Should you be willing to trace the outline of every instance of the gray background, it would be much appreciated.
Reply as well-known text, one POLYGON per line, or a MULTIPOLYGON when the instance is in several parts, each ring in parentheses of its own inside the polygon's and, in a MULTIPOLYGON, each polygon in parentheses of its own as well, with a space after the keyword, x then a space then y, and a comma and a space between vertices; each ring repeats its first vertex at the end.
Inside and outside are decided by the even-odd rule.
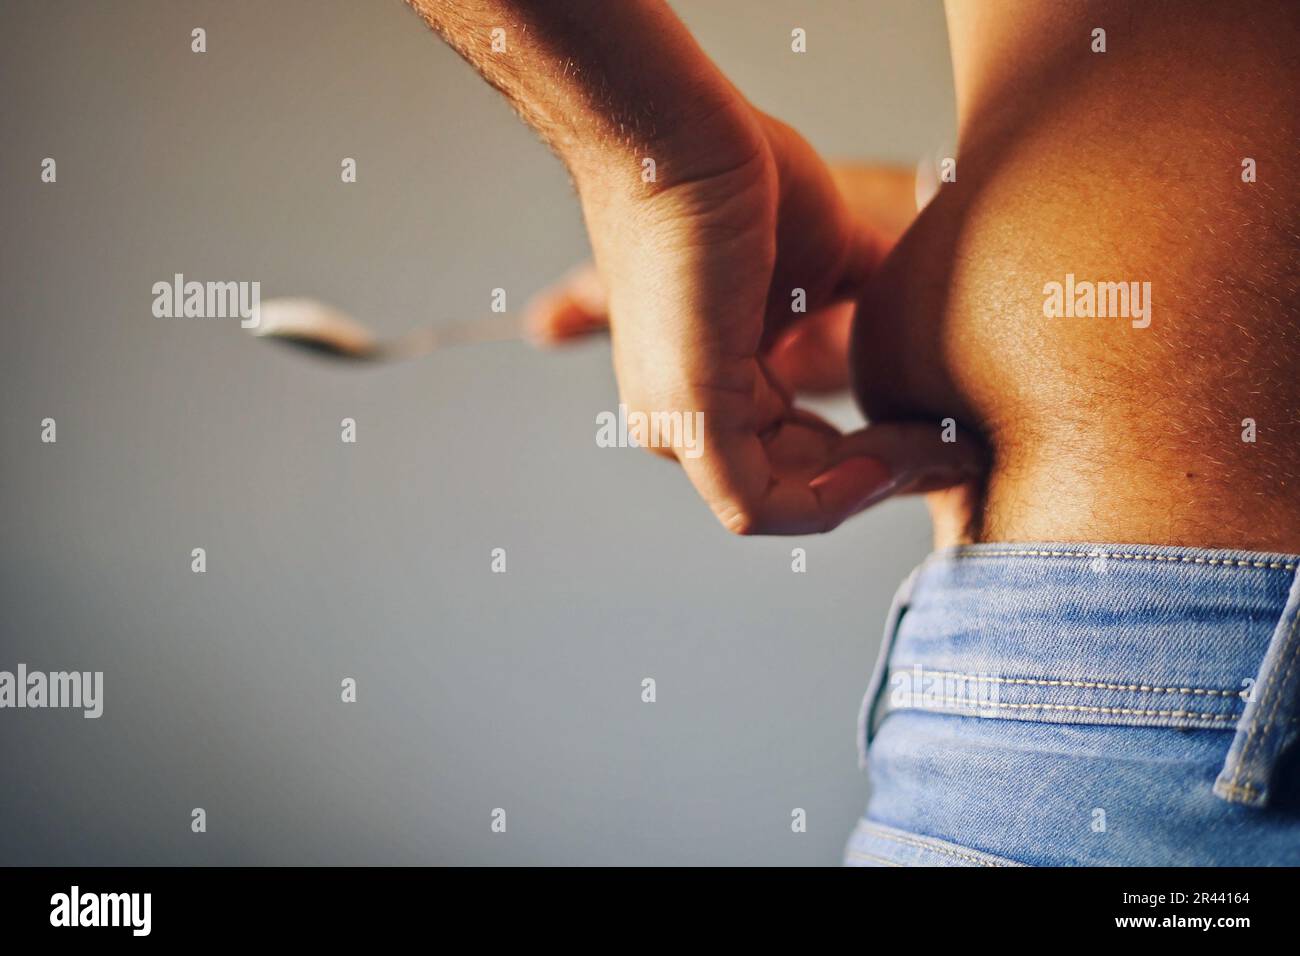
MULTIPOLYGON (((735 539, 722 532, 676 469, 638 452, 596 448, 595 415, 618 402, 603 342, 545 355, 513 343, 473 346, 400 367, 356 371, 323 364, 251 339, 234 321, 153 319, 151 284, 171 278, 261 280, 264 295, 311 293, 399 331, 419 321, 485 315, 492 287, 506 287, 512 309, 587 253, 579 212, 563 169, 499 99, 398 1, 40 2, 2 3, 0 378, 0 668, 104 670, 105 716, 94 721, 69 711, 0 710, 0 862, 12 864, 248 863, 834 864, 867 795, 855 758, 854 721, 892 589, 929 546, 922 504, 894 501, 824 538, 735 539), (359 183, 339 183, 341 157, 358 159, 359 183), (808 574, 790 573, 791 547, 808 548, 808 574), (491 548, 507 548, 508 574, 489 573, 491 548), (358 444, 340 443, 339 420, 358 419, 358 444), (359 702, 339 702, 342 677, 358 679, 359 702), (57 419, 58 444, 40 443, 40 419, 57 419), (190 53, 192 27, 208 29, 208 53, 190 53), (58 184, 38 180, 43 157, 58 160, 58 184), (208 573, 191 573, 190 550, 207 548, 208 573), (190 832, 191 808, 207 809, 208 833, 190 832), (508 833, 489 831, 492 808, 508 810, 508 833), (808 833, 791 833, 791 808, 807 809, 808 833), (641 703, 640 680, 657 679, 658 703, 641 703)), ((683 0, 674 7, 754 103, 792 123, 828 155, 915 160, 952 136, 950 77, 941 8, 912 0, 683 0), (809 53, 789 52, 791 27, 808 30, 809 53)))

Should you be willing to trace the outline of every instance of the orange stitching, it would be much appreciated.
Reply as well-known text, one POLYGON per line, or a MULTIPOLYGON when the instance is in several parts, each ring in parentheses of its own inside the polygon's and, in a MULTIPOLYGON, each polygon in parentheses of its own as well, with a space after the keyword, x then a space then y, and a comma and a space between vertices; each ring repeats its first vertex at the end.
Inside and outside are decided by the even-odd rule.
MULTIPOLYGON (((1231 697, 1241 697, 1241 692, 1237 690, 1211 689, 1182 687, 1178 688, 1139 684, 1125 685, 1095 681, 1016 678, 1008 678, 929 670, 922 667, 923 672, 926 676, 960 678, 968 681, 1043 686, 1064 686, 1081 688, 1162 693, 1177 693, 1231 697)), ((894 673, 903 673, 912 669, 915 665, 900 665, 889 669, 894 673)))
POLYGON ((1267 569, 1293 571, 1300 567, 1295 563, 1268 562, 1237 559, 1225 559, 1153 554, 1111 553, 1096 551, 1091 552, 1039 550, 966 551, 959 548, 949 553, 939 552, 937 557, 954 556, 965 558, 1004 556, 1031 556, 1046 557, 1095 558, 1211 565, 1229 567, 1267 569))

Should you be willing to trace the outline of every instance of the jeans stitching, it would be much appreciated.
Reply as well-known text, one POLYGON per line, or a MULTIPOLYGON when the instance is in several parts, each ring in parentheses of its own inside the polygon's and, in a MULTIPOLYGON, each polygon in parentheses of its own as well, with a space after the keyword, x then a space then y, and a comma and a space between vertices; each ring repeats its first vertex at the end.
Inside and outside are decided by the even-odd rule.
POLYGON ((1026 550, 968 551, 957 550, 954 555, 962 559, 981 557, 1015 556, 1055 557, 1146 561, 1222 566, 1228 568, 1246 568, 1294 571, 1300 566, 1293 562, 1274 562, 1153 554, 1111 553, 1099 551, 1067 551, 1024 549, 1026 550))
MULTIPOLYGON (((1013 709, 1039 709, 1094 713, 1103 713, 1127 716, 1146 716, 1195 719, 1210 721, 1237 721, 1239 714, 1227 714, 1198 713, 1179 710, 1159 710, 1135 708, 1122 708, 1044 703, 975 702, 965 698, 934 698, 935 703, 966 706, 974 710, 981 710, 989 707, 1013 709)), ((925 710, 930 709, 925 707, 902 707, 898 710, 910 709, 925 710)))
MULTIPOLYGON (((1164 693, 1178 693, 1207 696, 1241 697, 1241 692, 1234 689, 1215 689, 1182 687, 1176 688, 1142 684, 1118 684, 1087 680, 1008 678, 952 672, 925 670, 926 675, 943 678, 960 678, 968 681, 1043 686, 1057 686, 1139 692, 1164 693)), ((895 673, 905 672, 917 665, 900 665, 890 668, 895 673)))
POLYGON ((880 838, 894 841, 898 843, 968 861, 980 866, 991 867, 1001 867, 1003 864, 979 858, 973 855, 963 853, 916 839, 912 839, 894 834, 872 825, 868 822, 864 827, 880 838))

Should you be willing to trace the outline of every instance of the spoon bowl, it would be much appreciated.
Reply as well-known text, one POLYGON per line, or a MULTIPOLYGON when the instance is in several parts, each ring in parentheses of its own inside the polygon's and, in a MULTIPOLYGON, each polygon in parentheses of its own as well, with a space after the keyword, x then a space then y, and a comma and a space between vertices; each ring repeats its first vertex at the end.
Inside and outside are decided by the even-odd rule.
POLYGON ((525 336, 523 321, 515 316, 496 314, 484 319, 451 323, 414 330, 392 339, 382 340, 365 324, 329 304, 307 297, 272 298, 261 303, 259 324, 252 330, 254 335, 330 358, 351 362, 391 362, 427 355, 443 347, 480 342, 518 340, 525 336))

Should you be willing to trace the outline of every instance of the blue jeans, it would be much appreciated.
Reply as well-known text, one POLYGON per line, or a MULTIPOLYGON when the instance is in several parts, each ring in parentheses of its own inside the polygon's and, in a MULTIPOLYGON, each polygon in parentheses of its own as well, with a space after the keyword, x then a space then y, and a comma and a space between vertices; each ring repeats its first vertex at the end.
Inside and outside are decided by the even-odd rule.
POLYGON ((896 596, 860 722, 860 748, 873 785, 869 804, 844 853, 852 865, 1033 866, 1087 865, 1300 865, 1300 691, 1300 557, 1145 546, 1058 544, 982 544, 937 552, 912 573, 896 596))

